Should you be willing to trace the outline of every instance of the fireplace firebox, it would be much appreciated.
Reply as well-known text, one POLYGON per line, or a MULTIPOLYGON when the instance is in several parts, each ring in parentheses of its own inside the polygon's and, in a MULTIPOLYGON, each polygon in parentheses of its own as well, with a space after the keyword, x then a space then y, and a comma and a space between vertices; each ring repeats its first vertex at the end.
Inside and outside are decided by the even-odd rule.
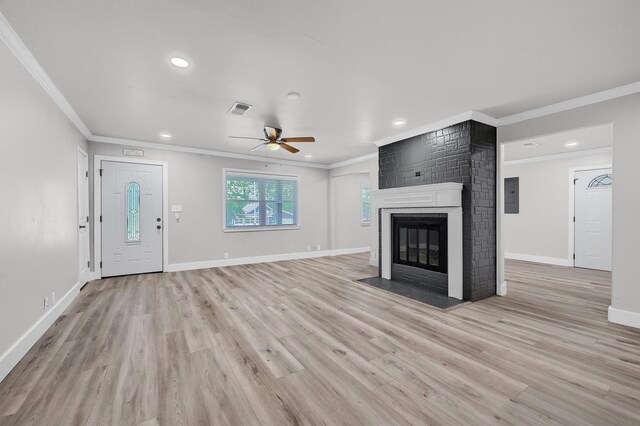
POLYGON ((393 263, 402 264, 447 274, 447 217, 394 217, 393 254, 393 263))

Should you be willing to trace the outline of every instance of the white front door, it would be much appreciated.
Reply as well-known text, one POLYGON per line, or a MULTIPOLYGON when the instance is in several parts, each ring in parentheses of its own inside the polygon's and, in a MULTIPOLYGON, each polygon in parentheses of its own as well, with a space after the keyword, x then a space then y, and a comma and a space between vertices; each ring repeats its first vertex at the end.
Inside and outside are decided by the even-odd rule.
POLYGON ((78 281, 82 284, 86 283, 89 279, 90 273, 90 252, 89 229, 89 197, 88 156, 83 152, 78 149, 77 160, 77 167, 78 219, 78 281))
POLYGON ((596 169, 598 170, 575 171, 575 258, 574 265, 578 267, 611 271, 612 257, 612 188, 613 178, 611 169, 596 169))
POLYGON ((164 228, 163 207, 163 175, 162 166, 111 161, 102 161, 102 205, 102 277, 163 271, 163 232, 164 228))

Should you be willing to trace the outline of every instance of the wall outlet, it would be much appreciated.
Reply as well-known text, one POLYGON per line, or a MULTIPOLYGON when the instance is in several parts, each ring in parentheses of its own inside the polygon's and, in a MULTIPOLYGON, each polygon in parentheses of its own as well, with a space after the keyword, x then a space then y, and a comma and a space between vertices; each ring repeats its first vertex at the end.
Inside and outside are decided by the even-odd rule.
POLYGON ((321 246, 319 245, 318 244, 316 250, 319 251, 321 250, 321 246))
POLYGON ((227 259, 229 258, 229 253, 227 252, 224 253, 224 258, 227 259))
POLYGON ((174 213, 181 213, 182 211, 182 205, 172 205, 171 208, 171 212, 174 213))
POLYGON ((56 297, 55 292, 52 292, 51 302, 53 306, 54 305, 56 304, 56 297))
POLYGON ((47 297, 44 298, 43 307, 44 311, 48 311, 47 310, 49 307, 49 298, 47 297))

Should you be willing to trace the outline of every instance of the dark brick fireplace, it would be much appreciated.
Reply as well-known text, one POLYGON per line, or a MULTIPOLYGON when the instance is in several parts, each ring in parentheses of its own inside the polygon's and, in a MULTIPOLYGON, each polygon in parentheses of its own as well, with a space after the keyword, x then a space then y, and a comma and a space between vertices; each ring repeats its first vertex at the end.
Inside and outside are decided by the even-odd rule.
POLYGON ((384 189, 452 182, 463 183, 462 199, 463 219, 463 299, 475 301, 496 294, 496 127, 471 120, 379 147, 379 189, 384 189))

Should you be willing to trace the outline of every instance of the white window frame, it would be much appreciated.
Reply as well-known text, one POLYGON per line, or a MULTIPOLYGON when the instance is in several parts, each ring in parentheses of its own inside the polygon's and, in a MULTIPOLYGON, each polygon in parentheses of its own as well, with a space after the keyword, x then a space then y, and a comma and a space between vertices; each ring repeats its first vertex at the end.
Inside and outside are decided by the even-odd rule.
POLYGON ((372 211, 371 194, 371 186, 369 182, 361 182, 360 187, 359 195, 360 201, 360 220, 361 226, 370 226, 371 222, 372 211), (362 195, 362 191, 365 187, 369 188, 369 220, 367 221, 363 220, 364 202, 362 195))
POLYGON ((293 230, 297 230, 301 228, 301 212, 299 200, 300 196, 300 183, 298 175, 278 173, 260 172, 254 170, 240 169, 230 169, 224 168, 222 171, 222 228, 224 233, 245 232, 274 231, 293 230), (296 181, 297 187, 295 204, 296 202, 297 221, 297 225, 272 225, 262 226, 230 227, 227 226, 227 209, 226 186, 227 175, 245 175, 250 177, 269 178, 280 178, 286 180, 292 180, 296 181))

